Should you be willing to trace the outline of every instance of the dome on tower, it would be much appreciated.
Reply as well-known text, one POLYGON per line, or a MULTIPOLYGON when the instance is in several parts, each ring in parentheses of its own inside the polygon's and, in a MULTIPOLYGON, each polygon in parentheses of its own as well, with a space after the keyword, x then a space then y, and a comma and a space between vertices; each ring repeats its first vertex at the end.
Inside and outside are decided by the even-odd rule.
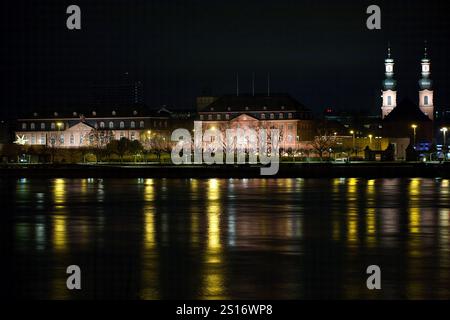
POLYGON ((382 83, 384 90, 395 90, 396 86, 396 80, 392 78, 388 78, 382 81, 384 82, 382 83))

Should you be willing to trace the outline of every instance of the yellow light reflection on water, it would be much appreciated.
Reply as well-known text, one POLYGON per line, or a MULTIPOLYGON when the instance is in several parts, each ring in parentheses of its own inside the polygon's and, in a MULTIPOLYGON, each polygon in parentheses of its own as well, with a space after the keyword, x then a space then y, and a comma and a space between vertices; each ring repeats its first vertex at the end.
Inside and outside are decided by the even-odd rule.
POLYGON ((140 298, 144 300, 150 300, 159 299, 159 285, 158 276, 159 270, 156 233, 154 200, 155 196, 155 188, 153 179, 142 179, 140 184, 144 184, 144 192, 143 196, 145 203, 143 210, 144 218, 144 224, 142 241, 143 243, 142 247, 141 270, 141 283, 140 298))
POLYGON ((416 207, 413 207, 409 209, 409 233, 413 234, 421 232, 420 231, 420 209, 416 207))
POLYGON ((416 178, 414 178, 410 180, 409 189, 409 193, 410 199, 414 197, 416 197, 420 195, 420 179, 416 178))
POLYGON ((223 299, 224 290, 222 247, 220 233, 221 230, 220 225, 220 190, 219 181, 216 179, 209 179, 207 186, 207 197, 208 201, 207 216, 208 223, 207 230, 207 245, 205 255, 204 282, 203 293, 203 298, 210 299, 223 299))
POLYGON ((358 180, 355 178, 349 178, 347 185, 348 186, 347 193, 347 238, 348 242, 356 244, 358 240, 358 217, 357 198, 357 194, 358 180))
POLYGON ((54 216, 53 221, 53 244, 55 249, 58 250, 65 250, 67 245, 67 234, 65 217, 63 216, 54 216))
POLYGON ((66 183, 64 179, 55 179, 53 185, 53 200, 55 209, 53 217, 53 247, 57 250, 65 250, 67 246, 67 230, 66 221, 67 217, 66 204, 66 183))
POLYGON ((148 249, 152 249, 155 245, 155 232, 154 209, 154 203, 153 205, 154 197, 154 188, 153 179, 145 179, 144 197, 145 203, 144 212, 145 240, 145 247, 148 249))
POLYGON ((369 247, 371 247, 375 245, 376 239, 376 225, 375 208, 367 208, 366 216, 367 228, 366 232, 367 236, 367 243, 369 247))
POLYGON ((65 180, 63 179, 56 179, 54 180, 53 191, 53 199, 55 204, 64 204, 66 195, 66 187, 65 180))

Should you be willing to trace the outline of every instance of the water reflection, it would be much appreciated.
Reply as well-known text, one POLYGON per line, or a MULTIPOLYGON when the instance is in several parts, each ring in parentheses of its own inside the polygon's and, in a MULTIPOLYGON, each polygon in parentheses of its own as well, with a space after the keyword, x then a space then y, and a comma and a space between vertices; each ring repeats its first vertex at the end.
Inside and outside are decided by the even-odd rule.
POLYGON ((221 236, 220 215, 221 217, 220 197, 219 180, 215 179, 209 179, 207 186, 207 222, 207 244, 204 261, 204 280, 203 296, 207 299, 224 299, 223 266, 222 267, 223 262, 221 236))
POLYGON ((22 267, 15 270, 16 296, 63 299, 75 297, 65 287, 67 265, 78 262, 91 274, 78 298, 101 297, 154 299, 165 298, 213 299, 224 298, 405 298, 450 298, 450 212, 448 205, 450 198, 448 179, 338 179, 87 179, 13 180, 10 201, 14 238, 14 256, 9 258, 22 267), (365 284, 365 266, 378 263, 383 269, 383 292, 377 294, 367 291, 365 284))

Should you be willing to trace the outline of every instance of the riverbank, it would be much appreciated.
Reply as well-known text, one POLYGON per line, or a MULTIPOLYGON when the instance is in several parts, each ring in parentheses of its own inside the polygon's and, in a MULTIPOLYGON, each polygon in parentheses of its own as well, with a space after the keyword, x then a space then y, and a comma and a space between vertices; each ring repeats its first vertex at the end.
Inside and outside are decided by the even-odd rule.
POLYGON ((68 165, 54 164, 0 165, 0 177, 29 178, 151 178, 279 178, 314 178, 347 177, 379 178, 386 177, 415 177, 450 178, 450 162, 441 164, 437 163, 411 163, 389 162, 382 163, 360 162, 348 163, 281 163, 278 173, 273 176, 260 176, 260 166, 254 165, 227 165, 215 166, 197 165, 183 166, 152 164, 141 165, 131 164, 72 164, 68 165))

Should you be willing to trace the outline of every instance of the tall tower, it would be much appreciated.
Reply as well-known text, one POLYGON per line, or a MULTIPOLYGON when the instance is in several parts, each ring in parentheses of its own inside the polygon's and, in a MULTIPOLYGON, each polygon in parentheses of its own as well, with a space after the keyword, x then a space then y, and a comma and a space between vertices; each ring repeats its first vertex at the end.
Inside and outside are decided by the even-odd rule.
POLYGON ((430 66, 431 68, 431 62, 428 58, 427 47, 425 43, 424 56, 421 61, 421 78, 419 81, 419 88, 420 86, 419 95, 419 106, 420 110, 432 120, 434 119, 434 105, 433 98, 432 81, 430 78, 431 71, 430 66))
POLYGON ((388 50, 388 55, 385 61, 385 80, 383 81, 382 100, 382 120, 397 106, 397 101, 396 80, 393 78, 394 74, 394 60, 391 56, 391 49, 389 45, 388 50))

